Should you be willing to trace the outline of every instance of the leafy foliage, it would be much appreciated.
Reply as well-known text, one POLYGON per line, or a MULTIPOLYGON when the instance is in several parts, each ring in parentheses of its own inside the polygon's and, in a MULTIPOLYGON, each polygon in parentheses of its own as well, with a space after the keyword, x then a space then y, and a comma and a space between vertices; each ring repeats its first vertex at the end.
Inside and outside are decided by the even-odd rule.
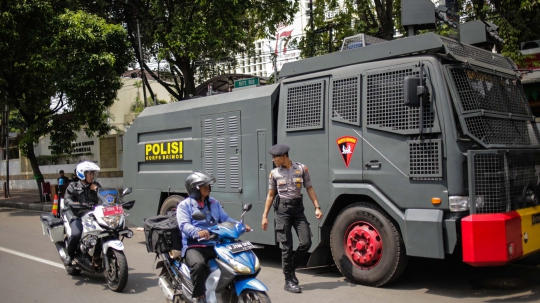
POLYGON ((295 38, 292 45, 297 45, 301 51, 301 57, 305 58, 320 55, 339 50, 342 42, 345 37, 355 35, 361 33, 373 35, 385 39, 392 39, 395 27, 400 28, 399 22, 400 18, 396 18, 396 15, 400 15, 401 0, 345 0, 341 1, 335 0, 314 0, 313 3, 314 10, 313 15, 314 31, 308 26, 306 29, 306 35, 299 39, 295 38), (331 44, 329 29, 332 28, 332 39, 331 44), (317 29, 322 30, 327 30, 320 33, 316 33, 317 29))
POLYGON ((540 38, 540 24, 536 19, 540 14, 540 1, 534 0, 461 0, 462 13, 464 21, 476 20, 489 21, 499 26, 499 35, 505 40, 504 44, 498 46, 502 54, 511 58, 519 65, 523 64, 524 58, 520 52, 520 42, 523 42, 540 38))
POLYGON ((137 29, 136 19, 139 23, 145 61, 152 55, 168 63, 159 73, 151 70, 143 63, 144 68, 153 75, 156 80, 160 82, 175 99, 179 100, 195 94, 195 77, 196 73, 206 78, 233 68, 235 55, 239 53, 249 53, 253 51, 253 44, 256 39, 265 37, 274 32, 279 24, 290 22, 298 8, 298 1, 278 0, 263 1, 257 0, 225 0, 219 1, 197 0, 152 0, 112 1, 103 0, 99 1, 86 1, 86 8, 118 24, 125 24, 131 44, 139 60, 137 29))
POLYGON ((107 108, 111 106, 121 85, 120 75, 124 72, 133 55, 130 50, 125 31, 121 26, 109 24, 102 18, 74 9, 76 2, 57 0, 0 0, 0 106, 6 104, 20 114, 24 129, 19 145, 23 154, 29 158, 35 175, 41 175, 33 149, 40 137, 50 134, 53 153, 71 152, 71 142, 76 139, 76 133, 82 129, 90 136, 106 134, 111 128, 107 123, 107 108))
MULTIPOLYGON (((384 39, 392 39, 394 28, 404 32, 401 26, 401 0, 343 0, 343 2, 336 0, 314 0, 314 21, 315 29, 325 29, 332 25, 333 35, 331 50, 336 51, 345 37, 361 33, 369 34, 384 39), (339 11, 333 17, 331 21, 325 20, 325 14, 332 11, 339 11), (339 10, 339 3, 343 3, 339 10)), ((535 20, 540 14, 540 1, 536 0, 460 0, 458 5, 462 23, 475 20, 489 21, 499 26, 499 35, 505 40, 504 44, 497 45, 500 52, 514 60, 517 64, 522 64, 524 59, 520 52, 520 43, 540 38, 540 23, 535 20)), ((328 31, 316 34, 308 26, 305 36, 294 41, 301 50, 301 57, 309 57, 329 53, 329 35, 328 31)), ((445 24, 439 24, 436 33, 446 36, 458 34, 455 30, 445 24)))

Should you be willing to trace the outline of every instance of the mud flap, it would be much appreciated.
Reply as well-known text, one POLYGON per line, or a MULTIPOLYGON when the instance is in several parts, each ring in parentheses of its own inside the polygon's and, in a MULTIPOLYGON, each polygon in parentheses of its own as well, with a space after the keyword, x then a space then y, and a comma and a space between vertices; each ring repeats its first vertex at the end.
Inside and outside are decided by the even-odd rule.
POLYGON ((307 267, 312 267, 328 265, 332 264, 331 255, 331 251, 330 246, 326 243, 321 242, 313 252, 312 252, 307 264, 307 267))

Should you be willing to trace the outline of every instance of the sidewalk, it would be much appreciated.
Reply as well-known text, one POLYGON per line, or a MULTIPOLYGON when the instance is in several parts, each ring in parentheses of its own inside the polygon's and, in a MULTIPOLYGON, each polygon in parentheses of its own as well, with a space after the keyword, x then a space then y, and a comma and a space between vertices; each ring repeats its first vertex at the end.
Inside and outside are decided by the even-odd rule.
POLYGON ((39 194, 37 189, 29 190, 13 190, 13 189, 9 191, 11 197, 5 198, 4 191, 0 191, 0 207, 5 207, 37 211, 48 212, 52 211, 52 201, 40 202, 39 194))

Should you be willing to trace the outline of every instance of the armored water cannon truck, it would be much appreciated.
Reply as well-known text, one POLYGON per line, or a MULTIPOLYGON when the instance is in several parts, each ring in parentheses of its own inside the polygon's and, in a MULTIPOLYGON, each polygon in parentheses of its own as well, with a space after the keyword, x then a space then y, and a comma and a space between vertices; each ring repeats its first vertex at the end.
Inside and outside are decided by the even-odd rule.
POLYGON ((309 265, 321 265, 332 259, 345 277, 357 283, 375 286, 385 285, 398 277, 405 267, 409 256, 442 259, 451 254, 462 254, 463 261, 474 266, 503 265, 540 251, 540 208, 537 196, 537 167, 540 156, 540 134, 524 94, 514 63, 503 56, 448 38, 431 33, 386 42, 366 43, 361 47, 286 64, 282 70, 280 83, 213 96, 146 108, 124 135, 124 187, 133 187, 133 195, 140 205, 131 214, 132 221, 141 223, 143 218, 173 209, 186 195, 184 180, 191 171, 202 170, 210 173, 218 179, 211 192, 230 216, 239 218, 244 204, 253 203, 252 215, 244 219, 255 231, 245 235, 246 240, 262 244, 277 245, 273 229, 266 232, 259 228, 268 190, 268 177, 273 165, 268 148, 277 142, 290 145, 290 159, 307 165, 324 214, 322 220, 317 220, 308 202, 305 206, 314 242, 309 265))

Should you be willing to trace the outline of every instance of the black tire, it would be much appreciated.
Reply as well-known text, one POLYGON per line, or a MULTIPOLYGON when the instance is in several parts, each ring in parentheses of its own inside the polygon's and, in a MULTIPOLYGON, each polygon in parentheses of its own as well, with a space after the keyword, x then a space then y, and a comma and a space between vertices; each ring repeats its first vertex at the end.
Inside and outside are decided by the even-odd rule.
POLYGON ((271 303, 271 301, 269 297, 266 292, 248 289, 243 291, 242 292, 238 299, 238 303, 249 303, 253 302, 262 303, 271 303))
POLYGON ((330 239, 332 255, 336 266, 345 277, 354 283, 378 287, 390 283, 400 276, 404 270, 408 261, 402 236, 390 219, 380 208, 371 204, 361 202, 349 206, 340 212, 333 226, 330 239), (355 245, 347 245, 347 241, 355 245), (359 250, 359 246, 365 249, 359 250))
POLYGON ((82 271, 82 270, 70 265, 68 266, 64 265, 66 270, 69 275, 74 276, 79 276, 82 271))
POLYGON ((106 278, 108 287, 112 290, 116 292, 122 292, 126 285, 128 280, 128 267, 127 260, 123 251, 119 251, 112 248, 108 250, 107 255, 109 259, 109 270, 105 270, 104 274, 106 278))
POLYGON ((163 215, 167 214, 167 212, 171 211, 175 211, 177 206, 181 201, 185 199, 184 197, 177 195, 172 195, 167 198, 166 198, 161 207, 159 215, 163 215))

